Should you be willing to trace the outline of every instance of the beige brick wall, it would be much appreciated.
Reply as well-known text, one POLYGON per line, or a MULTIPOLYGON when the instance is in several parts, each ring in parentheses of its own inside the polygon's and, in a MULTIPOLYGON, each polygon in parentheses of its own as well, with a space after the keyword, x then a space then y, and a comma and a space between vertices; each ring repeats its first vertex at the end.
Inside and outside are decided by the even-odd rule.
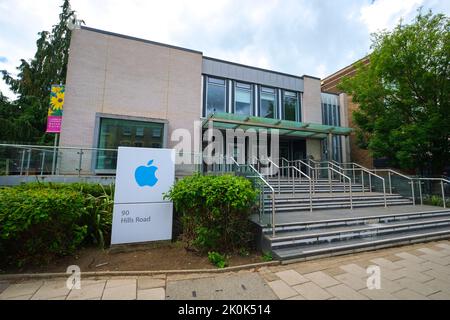
MULTIPOLYGON (((73 31, 67 74, 65 107, 60 142, 60 146, 76 146, 93 147, 96 140, 94 136, 96 113, 100 113, 159 119, 166 119, 168 123, 168 148, 175 144, 170 142, 171 132, 177 128, 187 128, 193 137, 193 122, 200 119, 202 54, 124 38, 83 29, 73 31)), ((89 169, 91 164, 88 155, 83 163, 85 174, 89 169)), ((73 163, 65 168, 61 167, 62 173, 73 170, 73 163)), ((66 164, 70 161, 60 161, 66 164)))
POLYGON ((303 102, 302 111, 303 115, 302 122, 308 122, 322 124, 321 99, 321 84, 319 79, 304 76, 304 85, 303 102))

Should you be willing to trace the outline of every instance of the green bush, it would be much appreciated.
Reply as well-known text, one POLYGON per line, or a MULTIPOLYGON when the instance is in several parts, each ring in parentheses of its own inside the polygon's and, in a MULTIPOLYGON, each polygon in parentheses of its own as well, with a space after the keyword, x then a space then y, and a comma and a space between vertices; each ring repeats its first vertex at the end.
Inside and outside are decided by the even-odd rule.
POLYGON ((164 197, 173 201, 175 210, 179 213, 183 228, 183 236, 189 245, 203 251, 213 250, 222 252, 233 251, 248 246, 252 238, 249 219, 257 194, 253 188, 251 182, 244 178, 230 175, 214 176, 204 176, 197 174, 178 181, 164 197))
POLYGON ((33 183, 22 185, 17 187, 0 189, 0 256, 2 256, 1 265, 35 263, 44 263, 50 261, 53 257, 71 254, 83 245, 97 244, 103 246, 111 230, 113 199, 112 186, 105 188, 101 185, 85 184, 65 184, 33 183))
POLYGON ((212 251, 214 252, 208 252, 208 259, 211 263, 219 268, 224 268, 228 265, 226 259, 227 261, 226 256, 219 254, 221 253, 216 252, 212 251))

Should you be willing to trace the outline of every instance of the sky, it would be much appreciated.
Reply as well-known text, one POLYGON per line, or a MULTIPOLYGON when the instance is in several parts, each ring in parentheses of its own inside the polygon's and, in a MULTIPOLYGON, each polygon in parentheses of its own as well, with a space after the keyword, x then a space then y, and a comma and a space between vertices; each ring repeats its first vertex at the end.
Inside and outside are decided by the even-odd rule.
MULTIPOLYGON (((450 15, 450 0, 222 0, 155 1, 151 0, 71 0, 72 9, 76 11, 78 18, 84 20, 87 26, 201 51, 206 56, 212 57, 301 76, 305 74, 322 78, 342 68, 363 57, 370 52, 371 39, 370 34, 384 29, 389 30, 396 26, 401 19, 406 23, 411 22, 419 7, 450 15)), ((0 0, 0 69, 15 74, 21 59, 29 60, 34 56, 38 31, 49 30, 58 20, 62 0, 0 0)), ((4 82, 0 78, 0 89, 6 96, 14 97, 4 82)))

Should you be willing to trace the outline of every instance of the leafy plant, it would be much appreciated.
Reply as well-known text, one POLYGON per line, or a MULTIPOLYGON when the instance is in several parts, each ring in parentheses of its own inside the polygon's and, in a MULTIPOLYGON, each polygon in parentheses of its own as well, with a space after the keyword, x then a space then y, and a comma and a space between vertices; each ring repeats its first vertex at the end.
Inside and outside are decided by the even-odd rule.
POLYGON ((183 228, 183 236, 189 245, 203 251, 214 250, 224 252, 237 250, 248 246, 252 238, 249 219, 257 194, 250 181, 244 178, 230 175, 214 176, 205 176, 198 174, 178 180, 164 198, 172 200, 177 213, 181 214, 181 220, 183 228))
POLYGON ((208 252, 208 259, 211 263, 219 268, 224 268, 228 265, 226 256, 220 254, 220 253, 212 251, 213 252, 208 252))
POLYGON ((264 252, 261 258, 264 262, 268 262, 273 260, 273 257, 271 252, 269 251, 265 252, 264 252))

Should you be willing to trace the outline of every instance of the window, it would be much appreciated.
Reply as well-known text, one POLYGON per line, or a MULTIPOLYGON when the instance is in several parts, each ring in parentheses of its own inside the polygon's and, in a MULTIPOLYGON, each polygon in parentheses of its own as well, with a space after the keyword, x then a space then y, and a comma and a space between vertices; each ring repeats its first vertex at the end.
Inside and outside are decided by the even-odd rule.
POLYGON ((235 97, 234 108, 234 113, 241 115, 252 115, 252 85, 243 83, 235 82, 235 92, 234 99, 235 97))
POLYGON ((271 88, 261 87, 260 96, 260 104, 259 113, 260 117, 271 118, 275 118, 276 116, 277 104, 277 98, 276 89, 271 88))
MULTIPOLYGON (((334 94, 323 93, 321 94, 322 106, 322 123, 326 125, 335 126, 341 126, 340 115, 340 109, 338 96, 334 94)), ((332 148, 333 160, 340 162, 342 161, 342 140, 340 136, 333 135, 332 140, 332 148)), ((326 150, 328 148, 327 143, 324 144, 326 150)))
POLYGON ((207 77, 206 84, 206 102, 205 100, 206 110, 205 115, 207 116, 214 113, 221 112, 226 112, 226 87, 225 80, 216 78, 207 77))
POLYGON ((298 95, 294 92, 284 91, 283 116, 283 120, 297 121, 301 121, 300 117, 298 95))
MULTIPOLYGON (((120 146, 133 146, 138 147, 161 148, 163 145, 163 134, 164 124, 151 122, 105 118, 101 118, 100 121, 98 148, 103 149, 116 149, 120 146)), ((96 165, 96 169, 116 169, 117 151, 103 151, 99 150, 97 154, 96 165)))

